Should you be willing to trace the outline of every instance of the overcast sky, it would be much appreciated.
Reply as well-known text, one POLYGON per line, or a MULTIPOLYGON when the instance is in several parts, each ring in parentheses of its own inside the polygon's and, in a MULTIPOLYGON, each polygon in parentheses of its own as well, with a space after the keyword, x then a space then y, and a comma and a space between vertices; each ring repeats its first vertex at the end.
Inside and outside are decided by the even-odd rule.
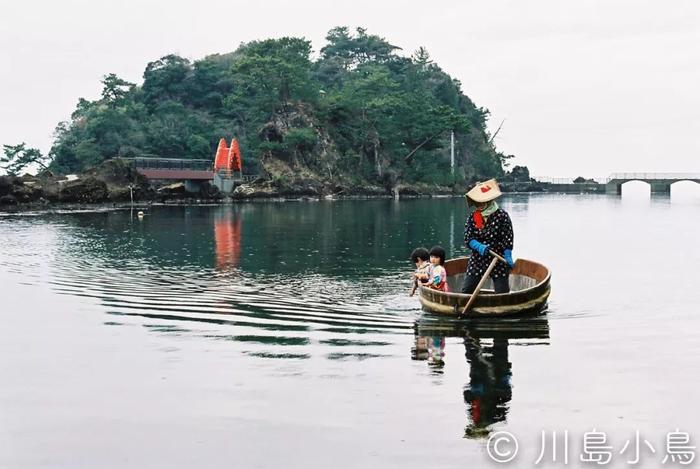
POLYGON ((692 0, 667 2, 631 0, 563 1, 559 0, 405 1, 357 0, 345 3, 315 0, 196 1, 152 0, 125 1, 83 0, 0 0, 0 144, 24 142, 47 151, 57 122, 68 119, 79 97, 94 99, 99 95, 101 77, 110 72, 140 84, 146 63, 172 52, 193 59, 234 50, 241 42, 288 35, 310 38, 317 52, 323 45, 326 32, 336 25, 363 26, 409 53, 423 45, 440 66, 462 82, 464 93, 491 112, 490 129, 506 119, 496 141, 502 151, 516 155, 515 164, 527 165, 535 176, 605 176, 614 171, 649 171, 700 172, 700 2, 692 0))

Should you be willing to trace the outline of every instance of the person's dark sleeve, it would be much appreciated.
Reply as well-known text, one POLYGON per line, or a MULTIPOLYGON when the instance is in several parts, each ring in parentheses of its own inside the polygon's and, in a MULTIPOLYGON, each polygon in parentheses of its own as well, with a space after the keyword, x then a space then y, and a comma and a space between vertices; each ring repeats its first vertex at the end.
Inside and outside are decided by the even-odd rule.
POLYGON ((471 215, 468 215, 467 221, 465 223, 464 239, 465 245, 469 246, 468 245, 469 241, 473 236, 474 225, 473 227, 473 221, 471 215))
POLYGON ((499 231, 501 234, 498 241, 498 251, 501 253, 508 249, 512 250, 513 248, 514 234, 511 220, 507 212, 503 211, 500 218, 499 231))

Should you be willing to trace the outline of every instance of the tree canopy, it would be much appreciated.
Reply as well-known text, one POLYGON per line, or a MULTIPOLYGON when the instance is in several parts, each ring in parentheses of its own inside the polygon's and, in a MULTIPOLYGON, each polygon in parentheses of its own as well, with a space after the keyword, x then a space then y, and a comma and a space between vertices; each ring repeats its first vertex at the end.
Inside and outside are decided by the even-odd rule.
POLYGON ((257 173, 268 158, 284 160, 292 170, 300 167, 332 177, 345 174, 362 180, 385 183, 388 179, 406 182, 449 183, 502 174, 506 156, 496 150, 486 128, 488 110, 476 106, 461 90, 461 84, 436 65, 423 47, 410 57, 399 54, 402 49, 361 28, 336 27, 329 32, 318 57, 313 59, 311 43, 307 39, 288 37, 244 43, 231 53, 211 55, 193 62, 177 55, 169 55, 147 64, 140 87, 111 74, 104 76, 101 96, 93 101, 80 99, 70 121, 59 123, 50 153, 52 169, 59 172, 75 172, 113 157, 213 158, 219 137, 238 138, 244 158, 244 172, 257 173), (450 173, 450 134, 455 132, 457 174, 450 173))
POLYGON ((17 175, 28 167, 33 165, 37 166, 42 170, 46 170, 49 158, 41 153, 40 149, 32 148, 28 148, 24 142, 16 145, 3 145, 3 156, 0 156, 0 168, 4 169, 9 175, 17 175))

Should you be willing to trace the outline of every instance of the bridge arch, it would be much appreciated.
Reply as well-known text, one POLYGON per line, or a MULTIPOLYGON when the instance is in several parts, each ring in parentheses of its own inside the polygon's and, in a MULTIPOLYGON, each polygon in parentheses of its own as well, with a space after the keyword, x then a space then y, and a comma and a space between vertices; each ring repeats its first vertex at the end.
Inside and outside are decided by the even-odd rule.
POLYGON ((625 181, 620 184, 619 195, 622 195, 626 192, 637 194, 643 194, 650 195, 652 191, 652 184, 648 181, 640 179, 631 179, 626 181, 625 181))
POLYGON ((700 179, 688 178, 684 179, 678 179, 671 182, 670 185, 673 185, 677 183, 683 183, 688 182, 695 183, 699 185, 700 185, 700 179))
POLYGON ((700 196, 700 180, 690 179, 686 180, 675 181, 671 186, 671 197, 679 201, 685 200, 696 201, 700 196))

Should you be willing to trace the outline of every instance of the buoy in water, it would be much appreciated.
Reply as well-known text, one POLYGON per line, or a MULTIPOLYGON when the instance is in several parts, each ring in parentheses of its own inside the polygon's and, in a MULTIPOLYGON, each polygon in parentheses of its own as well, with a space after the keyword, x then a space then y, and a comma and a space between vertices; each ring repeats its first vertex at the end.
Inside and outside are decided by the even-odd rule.
POLYGON ((144 213, 143 211, 139 211, 138 210, 137 215, 139 218, 143 218, 144 217, 144 213))

